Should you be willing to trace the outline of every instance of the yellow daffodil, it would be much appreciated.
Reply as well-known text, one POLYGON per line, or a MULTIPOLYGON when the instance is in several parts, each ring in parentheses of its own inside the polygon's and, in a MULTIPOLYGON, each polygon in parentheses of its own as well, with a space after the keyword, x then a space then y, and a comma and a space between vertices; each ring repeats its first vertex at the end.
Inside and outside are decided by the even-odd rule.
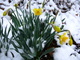
POLYGON ((62 45, 64 43, 61 41, 58 42, 62 45))
POLYGON ((14 4, 14 5, 17 9, 18 5, 18 4, 14 4))
POLYGON ((42 8, 35 8, 33 9, 34 15, 41 15, 42 13, 42 8))
POLYGON ((6 16, 8 12, 6 11, 4 11, 3 14, 3 16, 6 16))
POLYGON ((56 26, 53 26, 53 27, 56 32, 60 32, 61 31, 60 27, 56 26))
POLYGON ((70 37, 69 43, 70 47, 73 43, 73 41, 70 37))
POLYGON ((60 43, 61 44, 62 44, 66 43, 69 38, 69 37, 65 35, 67 35, 66 31, 65 33, 62 33, 64 34, 59 37, 60 43))
POLYGON ((11 8, 9 8, 9 9, 3 12, 3 16, 6 16, 11 8))

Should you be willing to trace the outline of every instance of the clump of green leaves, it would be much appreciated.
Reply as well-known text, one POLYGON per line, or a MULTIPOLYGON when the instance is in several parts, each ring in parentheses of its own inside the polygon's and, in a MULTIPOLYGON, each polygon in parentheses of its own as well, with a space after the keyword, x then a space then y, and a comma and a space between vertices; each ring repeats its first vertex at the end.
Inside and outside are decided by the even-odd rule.
POLYGON ((45 47, 48 47, 50 43, 51 43, 54 38, 55 33, 53 33, 55 32, 51 33, 52 28, 49 24, 50 15, 47 15, 46 19, 45 19, 43 23, 42 20, 38 17, 40 16, 36 16, 32 13, 30 12, 32 11, 28 12, 25 10, 20 10, 21 14, 19 13, 17 9, 16 10, 16 15, 15 13, 12 9, 12 12, 11 17, 13 25, 12 23, 11 25, 12 31, 12 35, 13 39, 12 43, 15 48, 15 50, 19 53, 20 53, 21 56, 26 60, 40 60, 42 56, 54 50, 53 49, 53 48, 43 51, 45 47), (22 51, 21 53, 19 50, 20 48, 22 51), (17 43, 14 42, 15 40, 16 42, 17 43))
MULTIPOLYGON (((5 53, 5 56, 9 56, 7 54, 9 50, 9 45, 10 45, 11 39, 9 36, 10 35, 10 31, 12 30, 10 28, 8 28, 8 26, 5 27, 3 26, 3 17, 2 20, 0 21, 0 53, 3 53, 4 52, 5 53), (3 50, 4 48, 5 50, 3 50), (3 51, 2 50, 3 50, 3 51)), ((14 54, 11 52, 11 54, 14 54)), ((14 56, 13 57, 14 57, 14 56)))

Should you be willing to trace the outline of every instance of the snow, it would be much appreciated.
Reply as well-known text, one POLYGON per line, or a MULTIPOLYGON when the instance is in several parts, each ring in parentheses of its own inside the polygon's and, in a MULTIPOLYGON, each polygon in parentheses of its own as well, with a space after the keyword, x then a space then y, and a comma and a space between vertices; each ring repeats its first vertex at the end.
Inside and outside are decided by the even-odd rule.
POLYGON ((79 55, 80 57, 80 54, 79 54, 75 51, 69 46, 65 45, 60 46, 62 47, 56 48, 55 49, 55 53, 53 53, 54 59, 55 60, 80 60, 79 55))
MULTIPOLYGON (((0 55, 0 60, 6 60, 4 59, 9 60, 22 60, 21 56, 19 54, 15 56, 17 57, 14 58, 8 57, 3 54, 0 54, 1 56, 0 55)), ((10 54, 9 53, 9 55, 10 55, 10 54)))
MULTIPOLYGON (((65 13, 62 13, 61 11, 54 2, 51 1, 53 0, 50 0, 44 7, 44 9, 46 9, 45 13, 46 12, 51 13, 47 11, 50 10, 55 10, 53 9, 59 10, 59 12, 57 16, 55 24, 56 24, 56 25, 61 27, 62 23, 61 20, 65 18, 65 21, 66 23, 64 27, 64 30, 68 30, 72 33, 71 34, 76 42, 77 43, 79 43, 80 45, 80 32, 79 34, 80 30, 80 12, 79 8, 80 10, 80 5, 78 4, 80 1, 78 0, 70 0, 72 4, 73 3, 75 4, 73 5, 72 5, 71 10, 65 13), (51 5, 52 5, 52 7, 48 6, 51 5)), ((75 51, 75 47, 73 46, 74 47, 66 45, 62 45, 61 47, 55 48, 54 52, 55 51, 53 54, 54 60, 80 60, 80 53, 79 55, 77 51, 75 51)), ((3 22, 3 27, 4 29, 7 25, 8 29, 10 25, 9 23, 10 21, 10 17, 8 15, 4 17, 2 15, 3 12, 8 9, 11 8, 14 10, 15 10, 15 7, 13 6, 14 4, 19 2, 21 0, 13 0, 15 1, 12 0, 11 4, 10 2, 9 4, 7 0, 5 2, 2 0, 0 0, 0 3, 3 3, 7 5, 5 6, 6 5, 1 5, 0 7, 6 8, 3 10, 0 9, 0 23, 1 21, 2 16, 4 21, 3 22)), ((5 52, 4 50, 1 54, 0 52, 0 60, 6 60, 4 59, 9 60, 23 60, 21 56, 16 52, 14 51, 16 50, 11 50, 11 52, 15 53, 14 54, 14 58, 12 57, 10 51, 8 53, 8 58, 6 55, 5 57, 5 52)), ((32 4, 31 9, 36 8, 41 8, 42 5, 38 5, 34 0, 31 1, 33 1, 32 4)), ((43 16, 46 14, 44 13, 39 17, 44 20, 45 20, 46 16, 43 16)), ((28 2, 29 1, 25 0, 25 2, 24 6, 25 4, 24 8, 26 9, 26 6, 28 2)), ((42 3, 43 3, 43 0, 37 0, 37 2, 42 3)), ((58 3, 59 1, 60 0, 56 0, 54 1, 58 3)), ((65 7, 62 5, 60 5, 60 8, 65 7)), ((11 32, 9 37, 11 37, 12 33, 11 35, 11 32)), ((43 43, 45 43, 44 41, 43 43)), ((44 48, 44 45, 43 46, 44 48)))

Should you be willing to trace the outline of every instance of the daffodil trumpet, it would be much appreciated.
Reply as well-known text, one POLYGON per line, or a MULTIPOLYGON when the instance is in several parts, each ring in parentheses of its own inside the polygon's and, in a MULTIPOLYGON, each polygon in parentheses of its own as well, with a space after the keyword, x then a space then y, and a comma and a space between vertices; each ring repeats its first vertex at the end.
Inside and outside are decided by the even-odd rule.
POLYGON ((42 8, 35 8, 33 9, 34 15, 41 15, 42 13, 42 8))

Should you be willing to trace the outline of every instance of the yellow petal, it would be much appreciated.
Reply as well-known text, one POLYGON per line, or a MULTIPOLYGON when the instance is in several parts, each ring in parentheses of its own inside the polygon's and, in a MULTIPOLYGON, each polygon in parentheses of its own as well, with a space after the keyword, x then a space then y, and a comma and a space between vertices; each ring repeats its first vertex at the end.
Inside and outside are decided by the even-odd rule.
POLYGON ((18 7, 18 4, 14 4, 15 7, 18 7))
POLYGON ((3 16, 6 16, 8 12, 6 11, 4 11, 3 14, 3 16))
POLYGON ((70 37, 69 43, 70 47, 73 43, 73 41, 70 37))
POLYGON ((60 42, 65 43, 66 43, 69 38, 70 37, 66 36, 67 33, 66 32, 62 34, 59 38, 60 42))
POLYGON ((34 7, 33 12, 36 12, 37 9, 35 8, 34 7))
POLYGON ((61 41, 58 42, 62 45, 64 43, 61 41))
POLYGON ((33 9, 34 15, 41 15, 42 13, 42 8, 35 8, 33 9))
POLYGON ((65 36, 65 37, 62 38, 62 41, 65 42, 66 42, 69 38, 65 36))
POLYGON ((54 26, 54 30, 57 32, 60 32, 61 31, 60 27, 56 26, 54 26))
POLYGON ((66 31, 63 35, 63 36, 67 35, 67 33, 66 31))

